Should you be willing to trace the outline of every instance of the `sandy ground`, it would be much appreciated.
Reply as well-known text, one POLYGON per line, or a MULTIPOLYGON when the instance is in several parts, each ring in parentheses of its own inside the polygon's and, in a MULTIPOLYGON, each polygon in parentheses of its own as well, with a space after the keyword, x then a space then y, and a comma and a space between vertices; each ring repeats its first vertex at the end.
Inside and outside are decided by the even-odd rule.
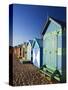
POLYGON ((36 85, 49 84, 53 82, 51 82, 47 79, 48 78, 44 76, 46 75, 44 75, 40 72, 38 68, 31 64, 22 64, 14 58, 13 63, 13 85, 16 86, 29 85, 36 85))

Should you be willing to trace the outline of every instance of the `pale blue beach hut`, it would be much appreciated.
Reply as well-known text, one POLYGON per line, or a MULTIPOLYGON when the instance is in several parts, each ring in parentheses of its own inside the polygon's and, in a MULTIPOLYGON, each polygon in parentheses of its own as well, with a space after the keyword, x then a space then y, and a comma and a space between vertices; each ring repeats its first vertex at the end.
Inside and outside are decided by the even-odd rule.
POLYGON ((55 19, 51 17, 48 17, 47 21, 44 27, 44 29, 42 33, 43 37, 43 66, 44 66, 46 67, 42 69, 46 72, 47 75, 51 77, 51 80, 53 78, 61 82, 65 82, 66 80, 66 24, 63 22, 55 19))
POLYGON ((32 48, 33 40, 29 40, 27 47, 27 59, 28 61, 32 61, 32 55, 33 57, 32 52, 32 48))
POLYGON ((43 42, 42 44, 42 39, 36 39, 38 38, 34 39, 33 48, 33 64, 39 68, 42 66, 42 61, 43 63, 42 59, 43 61, 43 55, 42 57, 43 53, 42 55, 43 51, 43 44, 42 46, 43 42))

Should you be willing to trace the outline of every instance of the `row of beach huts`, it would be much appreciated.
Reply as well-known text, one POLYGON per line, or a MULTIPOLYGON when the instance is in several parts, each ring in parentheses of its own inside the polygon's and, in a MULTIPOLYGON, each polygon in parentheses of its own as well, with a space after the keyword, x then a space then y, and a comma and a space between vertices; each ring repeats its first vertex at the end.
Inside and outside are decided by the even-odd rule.
POLYGON ((19 60, 22 62, 23 61, 29 61, 34 65, 39 68, 40 68, 40 71, 45 74, 49 76, 52 79, 50 80, 54 79, 60 82, 66 82, 66 23, 55 19, 51 17, 48 17, 48 18, 45 25, 42 33, 42 37, 41 39, 35 38, 34 40, 30 40, 27 42, 25 42, 22 44, 14 47, 14 53, 18 59, 19 60))

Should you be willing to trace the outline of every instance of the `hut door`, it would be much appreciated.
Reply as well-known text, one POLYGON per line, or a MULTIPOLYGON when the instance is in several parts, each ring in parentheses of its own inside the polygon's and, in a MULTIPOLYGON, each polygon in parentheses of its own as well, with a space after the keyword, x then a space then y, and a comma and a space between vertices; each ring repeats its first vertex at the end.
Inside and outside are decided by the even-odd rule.
POLYGON ((47 51, 46 58, 46 66, 51 69, 54 70, 56 69, 56 52, 55 54, 56 46, 56 39, 55 35, 54 35, 51 33, 50 33, 47 38, 47 43, 46 41, 47 45, 47 48, 46 46, 47 51))
POLYGON ((51 33, 50 44, 51 46, 49 54, 50 56, 50 67, 52 70, 56 70, 56 44, 57 44, 56 40, 56 36, 52 34, 51 33))
POLYGON ((39 67, 40 65, 40 55, 39 51, 40 53, 39 49, 34 49, 33 52, 33 62, 35 66, 39 67))

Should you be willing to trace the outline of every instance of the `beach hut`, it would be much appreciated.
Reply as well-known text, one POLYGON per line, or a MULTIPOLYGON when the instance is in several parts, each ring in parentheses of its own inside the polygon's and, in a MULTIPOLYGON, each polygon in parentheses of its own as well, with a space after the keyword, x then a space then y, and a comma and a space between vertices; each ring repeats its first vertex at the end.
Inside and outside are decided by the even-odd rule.
POLYGON ((32 48, 33 40, 29 40, 27 47, 27 59, 28 61, 32 61, 32 48))
POLYGON ((27 42, 25 42, 21 45, 20 50, 20 55, 22 60, 27 60, 27 42))
POLYGON ((17 47, 16 45, 14 48, 13 46, 13 52, 15 56, 16 54, 17 49, 16 51, 17 47))
POLYGON ((34 39, 33 48, 33 64, 39 68, 42 66, 42 50, 43 52, 42 43, 42 39, 34 39))
POLYGON ((42 33, 43 37, 43 67, 45 65, 46 70, 45 68, 45 70, 47 75, 51 76, 51 78, 54 78, 59 81, 64 82, 66 81, 66 26, 64 22, 57 20, 51 17, 48 17, 47 21, 44 27, 44 29, 42 33))
POLYGON ((20 45, 18 45, 17 48, 17 57, 20 58, 20 45))
POLYGON ((22 59, 22 44, 18 45, 18 53, 19 59, 22 59))
POLYGON ((20 57, 20 47, 19 46, 15 46, 13 49, 14 56, 18 58, 20 57))

